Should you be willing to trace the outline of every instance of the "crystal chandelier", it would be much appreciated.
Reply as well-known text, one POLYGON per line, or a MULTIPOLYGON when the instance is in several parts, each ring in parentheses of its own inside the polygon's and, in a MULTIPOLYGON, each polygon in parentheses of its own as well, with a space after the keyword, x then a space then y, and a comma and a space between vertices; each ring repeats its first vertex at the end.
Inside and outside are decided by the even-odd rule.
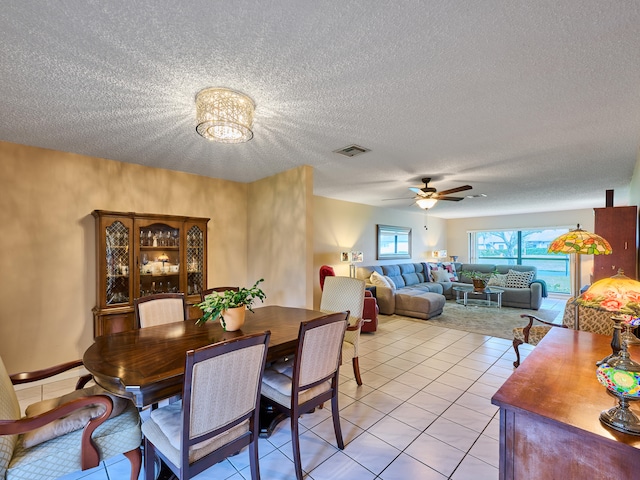
POLYGON ((207 88, 200 91, 196 96, 197 132, 205 138, 213 141, 225 143, 240 143, 250 141, 253 137, 252 131, 254 111, 254 103, 249 97, 241 93, 225 88, 207 88))

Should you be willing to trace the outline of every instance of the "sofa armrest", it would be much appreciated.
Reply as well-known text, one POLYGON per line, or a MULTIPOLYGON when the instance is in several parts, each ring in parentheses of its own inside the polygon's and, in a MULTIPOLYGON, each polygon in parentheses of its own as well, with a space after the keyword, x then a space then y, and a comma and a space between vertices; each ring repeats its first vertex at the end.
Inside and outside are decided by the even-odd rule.
POLYGON ((537 310, 541 307, 542 303, 542 285, 539 283, 533 283, 530 285, 531 293, 531 309, 537 310))
POLYGON ((386 315, 390 315, 394 314, 395 310, 395 291, 387 287, 377 286, 376 291, 376 296, 377 302, 379 309, 379 313, 386 315))

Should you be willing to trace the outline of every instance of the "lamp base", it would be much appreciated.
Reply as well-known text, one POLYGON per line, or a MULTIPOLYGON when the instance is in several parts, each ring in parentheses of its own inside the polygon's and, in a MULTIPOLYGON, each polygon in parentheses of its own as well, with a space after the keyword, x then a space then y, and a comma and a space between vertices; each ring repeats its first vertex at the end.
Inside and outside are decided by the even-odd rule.
POLYGON ((623 396, 615 395, 619 400, 619 405, 608 410, 601 412, 600 417, 600 421, 604 424, 613 429, 621 432, 640 436, 640 419, 629 409, 629 399, 623 396))
POLYGON ((621 325, 623 318, 619 316, 612 316, 611 319, 614 323, 611 343, 612 353, 608 356, 597 362, 596 361, 596 366, 599 366, 605 363, 608 363, 612 358, 617 357, 622 349, 621 340, 621 331, 622 327, 621 325))

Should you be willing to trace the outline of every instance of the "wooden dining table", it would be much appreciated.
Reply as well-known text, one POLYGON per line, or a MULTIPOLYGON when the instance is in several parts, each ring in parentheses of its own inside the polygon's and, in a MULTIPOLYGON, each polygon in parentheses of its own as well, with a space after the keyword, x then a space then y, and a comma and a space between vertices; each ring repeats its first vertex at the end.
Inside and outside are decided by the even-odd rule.
POLYGON ((96 383, 116 395, 131 398, 138 407, 145 407, 180 394, 182 390, 186 351, 241 336, 270 330, 271 334, 267 357, 268 362, 295 353, 300 323, 324 316, 323 312, 299 308, 276 306, 264 306, 247 312, 243 329, 233 332, 225 332, 217 321, 198 325, 192 320, 144 328, 96 337, 93 344, 84 352, 83 361, 85 367, 93 376, 96 383))

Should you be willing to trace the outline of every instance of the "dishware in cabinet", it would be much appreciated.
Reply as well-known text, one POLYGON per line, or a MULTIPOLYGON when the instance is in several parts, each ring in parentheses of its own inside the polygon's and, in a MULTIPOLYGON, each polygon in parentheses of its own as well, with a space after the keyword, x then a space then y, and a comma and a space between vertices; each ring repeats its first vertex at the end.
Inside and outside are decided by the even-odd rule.
POLYGON ((184 227, 184 221, 177 221, 168 219, 148 218, 136 218, 134 224, 135 240, 139 253, 136 258, 136 269, 135 298, 161 293, 175 293, 185 291, 181 284, 181 266, 180 237, 184 227))

